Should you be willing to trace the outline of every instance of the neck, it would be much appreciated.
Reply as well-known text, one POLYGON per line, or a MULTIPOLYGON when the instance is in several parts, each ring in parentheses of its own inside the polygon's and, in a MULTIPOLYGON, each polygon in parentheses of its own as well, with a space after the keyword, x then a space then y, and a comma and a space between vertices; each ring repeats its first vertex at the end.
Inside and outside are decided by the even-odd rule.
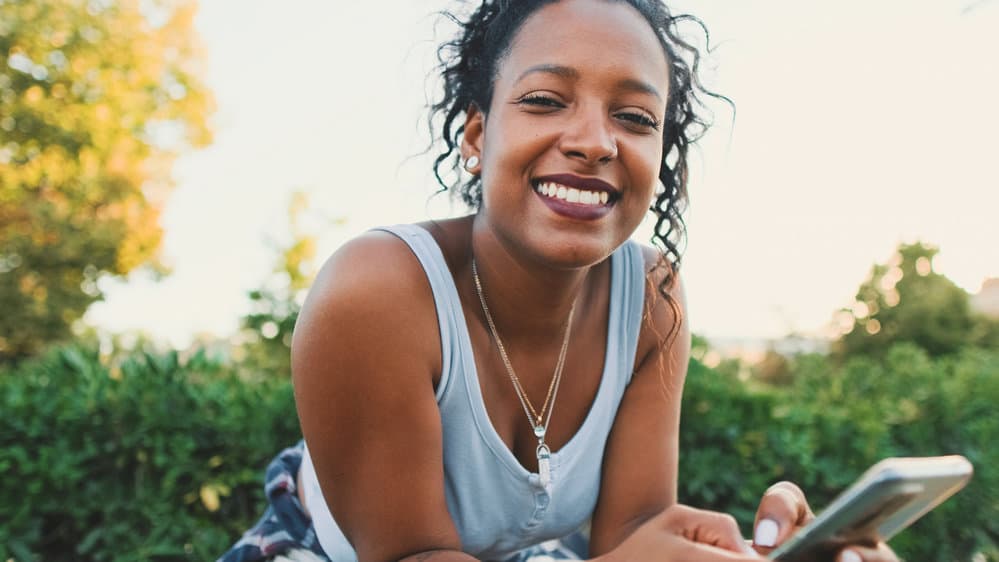
POLYGON ((506 341, 540 342, 560 338, 574 301, 580 301, 576 308, 582 308, 587 276, 591 267, 557 268, 520 253, 502 240, 477 216, 473 222, 471 241, 472 258, 476 261, 484 295, 498 329, 506 341))

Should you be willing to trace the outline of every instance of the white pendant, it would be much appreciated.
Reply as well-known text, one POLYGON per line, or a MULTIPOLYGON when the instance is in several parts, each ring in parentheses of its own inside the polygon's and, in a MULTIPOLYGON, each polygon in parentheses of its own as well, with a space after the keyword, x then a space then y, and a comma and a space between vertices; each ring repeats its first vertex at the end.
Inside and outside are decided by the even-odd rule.
POLYGON ((550 491, 551 485, 550 452, 548 446, 542 443, 537 447, 537 456, 539 476, 541 485, 546 491, 550 491))

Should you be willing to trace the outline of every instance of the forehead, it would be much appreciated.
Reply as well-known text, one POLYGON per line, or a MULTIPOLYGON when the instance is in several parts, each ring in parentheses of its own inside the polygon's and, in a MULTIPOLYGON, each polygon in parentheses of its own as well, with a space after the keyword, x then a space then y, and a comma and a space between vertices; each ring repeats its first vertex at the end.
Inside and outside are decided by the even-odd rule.
POLYGON ((572 67, 583 73, 613 72, 627 78, 643 80, 666 92, 668 84, 668 64, 666 55, 652 27, 638 11, 626 3, 607 0, 562 0, 540 8, 525 21, 512 40, 508 53, 497 70, 499 80, 515 80, 526 69, 539 64, 554 64, 572 67))

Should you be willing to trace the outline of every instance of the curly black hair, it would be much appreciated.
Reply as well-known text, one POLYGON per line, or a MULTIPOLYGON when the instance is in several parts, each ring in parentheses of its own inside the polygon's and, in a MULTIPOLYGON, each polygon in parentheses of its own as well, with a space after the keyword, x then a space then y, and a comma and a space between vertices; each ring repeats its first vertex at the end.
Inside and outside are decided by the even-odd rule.
MULTIPOLYGON (((440 14, 459 27, 457 36, 439 46, 437 74, 443 78, 443 94, 430 107, 429 123, 434 140, 442 140, 443 148, 434 161, 434 173, 443 190, 449 190, 473 209, 481 204, 481 181, 477 175, 462 182, 459 170, 460 158, 459 148, 463 132, 465 111, 472 104, 485 111, 490 105, 499 64, 508 53, 514 36, 529 16, 542 7, 560 0, 482 0, 464 21, 453 12, 445 11, 440 14), (442 114, 443 120, 438 139, 434 123, 442 114), (442 175, 442 171, 456 178, 451 186, 442 175)), ((701 95, 722 99, 730 104, 730 100, 703 87, 697 75, 702 52, 680 36, 679 23, 690 22, 699 26, 710 46, 708 31, 700 20, 691 15, 673 15, 661 0, 606 0, 628 4, 640 13, 656 33, 670 66, 669 89, 663 132, 663 158, 659 176, 662 184, 650 209, 656 216, 652 243, 658 248, 667 269, 659 289, 675 312, 679 313, 678 305, 669 293, 679 269, 686 229, 682 215, 687 205, 688 151, 691 145, 704 134, 710 123, 704 115, 707 111, 701 95)))

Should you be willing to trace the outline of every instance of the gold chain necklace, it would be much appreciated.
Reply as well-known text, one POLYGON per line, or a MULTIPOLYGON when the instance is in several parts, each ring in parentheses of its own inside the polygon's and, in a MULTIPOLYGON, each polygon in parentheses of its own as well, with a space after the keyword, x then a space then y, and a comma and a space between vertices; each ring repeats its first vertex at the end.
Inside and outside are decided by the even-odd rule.
POLYGON ((572 320, 576 304, 575 300, 569 313, 558 358, 545 400, 540 412, 535 409, 515 372, 499 334, 485 299, 475 260, 473 257, 471 264, 476 291, 490 331, 500 353, 502 360, 526 415, 533 428, 535 436, 539 439, 536 451, 540 483, 544 488, 550 489, 551 478, 550 469, 550 460, 551 452, 545 441, 546 432, 549 425, 562 374, 572 326, 572 320))

